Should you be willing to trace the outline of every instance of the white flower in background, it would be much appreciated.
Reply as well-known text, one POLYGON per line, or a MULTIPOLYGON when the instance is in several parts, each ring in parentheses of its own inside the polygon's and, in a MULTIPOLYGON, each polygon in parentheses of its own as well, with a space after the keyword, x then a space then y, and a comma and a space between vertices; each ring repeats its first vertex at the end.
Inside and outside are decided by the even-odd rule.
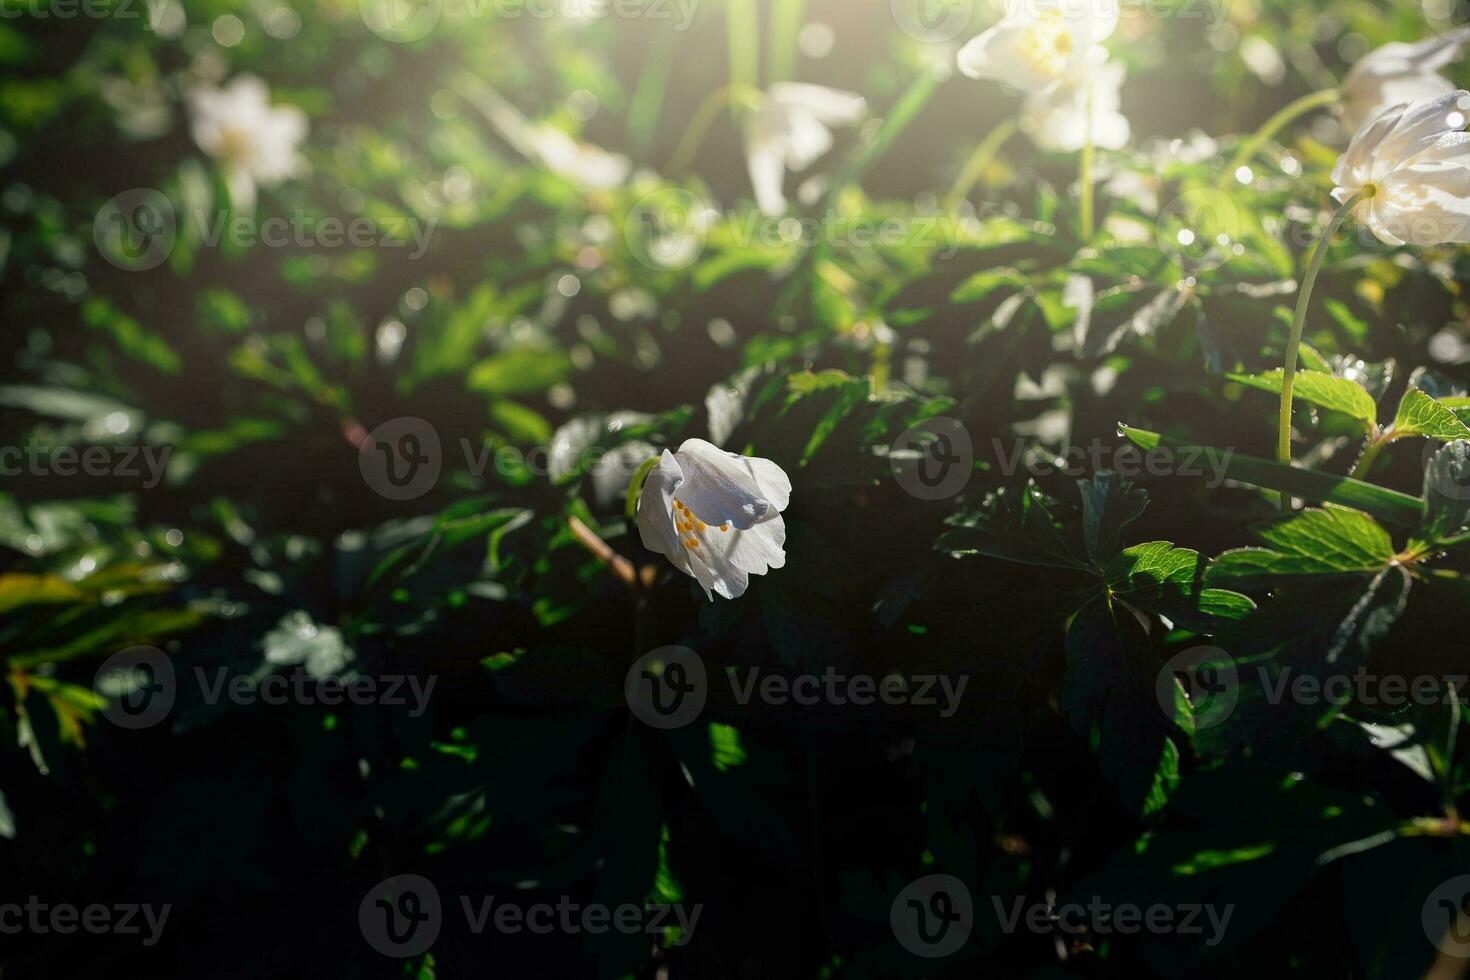
POLYGON ((745 593, 750 576, 785 566, 785 526, 781 513, 789 503, 791 484, 785 472, 773 461, 726 452, 703 439, 688 439, 676 453, 665 450, 657 466, 650 470, 639 497, 637 519, 644 546, 667 557, 679 570, 695 578, 711 599, 712 592, 733 599, 745 593))
POLYGON ((1333 171, 1334 199, 1344 204, 1362 190, 1369 195, 1354 208, 1354 215, 1384 243, 1395 246, 1406 244, 1427 245, 1470 241, 1470 133, 1463 131, 1470 120, 1470 93, 1460 89, 1427 102, 1397 106, 1382 113, 1357 132, 1333 171))
POLYGON ((271 106, 268 86, 253 75, 239 75, 225 88, 201 87, 189 94, 192 136, 202 150, 220 162, 233 205, 242 210, 254 208, 257 187, 272 187, 303 172, 304 163, 297 150, 307 135, 308 123, 305 113, 295 106, 271 106))
POLYGON ((749 171, 760 211, 769 216, 783 215, 787 207, 783 189, 786 170, 803 171, 830 149, 833 143, 832 126, 857 124, 866 115, 866 102, 861 96, 817 85, 779 82, 763 94, 759 104, 746 123, 746 152, 749 171))
POLYGON ((1375 49, 1356 63, 1345 78, 1341 88, 1343 95, 1342 108, 1344 123, 1355 132, 1383 110, 1400 104, 1431 100, 1454 91, 1455 85, 1435 72, 1457 58, 1461 46, 1470 36, 1470 30, 1460 30, 1443 37, 1435 37, 1415 43, 1391 43, 1375 49))
POLYGON ((1120 11, 1118 0, 1006 0, 1006 14, 1000 22, 966 44, 957 55, 958 68, 969 77, 1003 82, 1029 92, 1042 92, 1060 84, 1090 59, 1093 47, 1110 36, 1117 27, 1120 11))
POLYGON ((1088 137, 1088 83, 1091 87, 1091 136, 1095 146, 1111 150, 1123 148, 1130 136, 1130 123, 1120 112, 1120 92, 1125 73, 1122 64, 1105 63, 1107 56, 1105 49, 1096 46, 1092 63, 1080 62, 1054 87, 1046 91, 1033 93, 1027 99, 1020 117, 1021 128, 1041 149, 1058 152, 1078 152, 1084 148, 1088 137))
POLYGON ((625 183, 632 169, 631 161, 627 157, 575 139, 564 131, 550 124, 532 124, 513 106, 495 92, 485 89, 477 94, 481 109, 506 141, 518 152, 530 160, 539 163, 555 174, 587 190, 609 190, 625 183))
POLYGON ((631 171, 631 161, 625 156, 607 151, 592 144, 578 141, 556 127, 547 124, 531 128, 527 136, 534 155, 551 171, 589 190, 610 190, 625 183, 631 171))

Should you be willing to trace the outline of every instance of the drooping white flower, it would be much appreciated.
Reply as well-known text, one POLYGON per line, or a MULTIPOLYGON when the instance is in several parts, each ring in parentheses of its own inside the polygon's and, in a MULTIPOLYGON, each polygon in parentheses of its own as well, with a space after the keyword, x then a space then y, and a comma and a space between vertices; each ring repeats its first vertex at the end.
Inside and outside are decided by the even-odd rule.
POLYGON ((219 161, 234 205, 244 211, 254 207, 257 187, 271 187, 300 174, 305 164, 297 149, 307 135, 308 123, 305 113, 295 106, 271 106, 268 86, 253 75, 239 75, 225 88, 201 87, 190 93, 191 127, 193 138, 203 151, 219 161))
POLYGON ((866 114, 866 102, 861 96, 817 85, 797 83, 778 83, 762 94, 759 105, 747 120, 745 137, 748 168, 759 209, 768 216, 782 215, 787 207, 783 189, 786 170, 803 171, 830 149, 833 143, 832 126, 857 124, 866 114))
POLYGON ((1003 82, 1031 93, 1046 91, 1060 84, 1091 58, 1093 47, 1110 36, 1117 27, 1120 11, 1118 0, 1007 0, 1004 19, 966 44, 957 55, 958 68, 969 77, 1003 82))
POLYGON ((1415 43, 1391 43, 1375 49, 1356 63, 1346 76, 1341 87, 1343 95, 1342 111, 1345 125, 1355 132, 1383 110, 1399 104, 1431 100, 1455 90, 1454 84, 1437 74, 1437 70, 1445 66, 1458 56, 1461 45, 1470 37, 1470 30, 1460 30, 1445 36, 1431 38, 1415 43))
POLYGON ((1397 106, 1383 112, 1357 132, 1333 171, 1334 199, 1344 204, 1362 190, 1369 195, 1354 208, 1354 216, 1369 227, 1381 241, 1394 246, 1410 243, 1421 246, 1470 241, 1470 133, 1464 132, 1470 117, 1470 92, 1458 90, 1429 101, 1397 106))
POLYGON ((646 548, 665 555, 677 569, 695 578, 711 599, 714 593, 733 599, 745 593, 750 577, 785 565, 785 525, 781 513, 789 503, 791 484, 785 472, 773 461, 726 452, 702 439, 688 439, 675 453, 665 450, 657 466, 650 471, 640 494, 637 516, 640 535, 646 548))
POLYGON ((1088 83, 1091 87, 1091 136, 1094 146, 1115 151, 1126 145, 1131 133, 1129 121, 1120 111, 1121 103, 1120 92, 1125 72, 1122 64, 1106 63, 1106 50, 1095 46, 1092 62, 1080 62, 1054 87, 1028 96, 1020 118, 1021 127, 1039 148, 1056 152, 1079 152, 1088 140, 1088 83))
POLYGON ((610 190, 625 183, 632 169, 631 161, 626 157, 576 139, 562 130, 548 123, 532 124, 520 111, 490 88, 480 88, 475 95, 475 100, 488 119, 508 144, 528 159, 544 166, 550 171, 587 190, 610 190))
POLYGON ((625 156, 608 151, 589 143, 577 141, 563 131, 551 125, 543 125, 530 128, 528 139, 534 154, 549 170, 589 190, 610 190, 625 183, 632 169, 631 161, 625 156))

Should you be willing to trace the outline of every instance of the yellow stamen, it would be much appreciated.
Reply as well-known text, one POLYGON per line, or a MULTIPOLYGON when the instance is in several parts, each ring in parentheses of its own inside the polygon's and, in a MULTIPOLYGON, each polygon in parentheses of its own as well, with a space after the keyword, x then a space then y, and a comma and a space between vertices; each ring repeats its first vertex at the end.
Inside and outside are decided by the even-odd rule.
POLYGON ((706 526, 704 522, 695 520, 695 525, 696 529, 700 532, 706 531, 706 526))
POLYGON ((686 547, 690 549, 697 549, 699 542, 695 539, 689 538, 684 541, 686 547))
POLYGON ((725 523, 720 526, 720 532, 728 532, 729 528, 729 524, 725 523))

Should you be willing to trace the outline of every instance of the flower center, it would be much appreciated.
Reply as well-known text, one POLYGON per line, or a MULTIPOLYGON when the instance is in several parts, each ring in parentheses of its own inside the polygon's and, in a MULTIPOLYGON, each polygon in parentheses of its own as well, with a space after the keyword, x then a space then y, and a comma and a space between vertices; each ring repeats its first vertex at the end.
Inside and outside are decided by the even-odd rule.
MULTIPOLYGON (((674 502, 674 516, 676 528, 686 548, 693 550, 698 548, 702 542, 702 537, 708 529, 706 524, 693 515, 691 511, 675 497, 674 502)), ((726 534, 730 528, 729 522, 719 525, 719 531, 726 534)))
POLYGON ((248 131, 238 126, 225 125, 220 127, 218 154, 221 158, 237 163, 244 162, 251 154, 252 142, 248 131))
POLYGON ((1020 44, 1020 55, 1030 67, 1043 77, 1057 78, 1065 71, 1073 52, 1073 39, 1060 10, 1049 10, 1040 14, 1036 21, 1026 32, 1020 44))

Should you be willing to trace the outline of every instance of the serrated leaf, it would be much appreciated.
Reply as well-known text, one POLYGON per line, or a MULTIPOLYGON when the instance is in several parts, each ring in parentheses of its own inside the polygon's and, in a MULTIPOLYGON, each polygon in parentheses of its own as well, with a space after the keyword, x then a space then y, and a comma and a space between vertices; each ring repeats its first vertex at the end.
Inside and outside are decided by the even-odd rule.
POLYGON ((1084 539, 1088 555, 1095 563, 1104 564, 1121 549, 1121 535, 1124 528, 1140 516, 1149 503, 1146 491, 1135 488, 1130 481, 1113 471, 1100 470, 1090 479, 1077 481, 1082 496, 1084 539))
POLYGON ((1446 441, 1470 439, 1470 430, 1450 408, 1440 403, 1418 388, 1410 388, 1405 393, 1399 404, 1392 428, 1393 437, 1419 436, 1446 441))
POLYGON ((1426 508, 1424 518, 1409 544, 1411 551, 1428 552, 1440 543, 1463 533, 1470 524, 1470 441, 1457 441, 1444 446, 1434 454, 1426 465, 1424 495, 1426 508))
MULTIPOLYGON (((1316 371, 1300 371, 1295 375, 1293 387, 1294 399, 1345 414, 1362 422, 1365 428, 1371 430, 1376 424, 1376 405, 1370 394, 1357 382, 1316 371)), ((1226 375, 1230 380, 1259 390, 1280 394, 1283 384, 1283 372, 1279 369, 1255 375, 1235 374, 1226 375)))
POLYGON ((1395 550, 1388 532, 1368 515, 1344 508, 1311 509, 1278 518, 1256 527, 1257 536, 1267 545, 1228 551, 1218 557, 1205 573, 1208 584, 1229 587, 1268 586, 1278 578, 1306 578, 1326 576, 1377 574, 1394 562, 1395 550))
POLYGON ((1176 623, 1203 632, 1209 632, 1214 619, 1236 620, 1248 615, 1256 606, 1249 597, 1236 592, 1205 586, 1205 571, 1208 564, 1196 551, 1175 547, 1165 540, 1138 545, 1125 549, 1108 562, 1104 570, 1105 582, 1115 596, 1148 611, 1166 616, 1176 623))
POLYGON ((1112 783, 1124 804, 1137 813, 1147 815, 1163 808, 1178 781, 1179 750, 1170 737, 1170 724, 1155 692, 1161 666, 1145 630, 1134 615, 1121 606, 1098 598, 1083 608, 1070 624, 1066 639, 1067 663, 1060 703, 1076 730, 1086 735, 1095 725, 1099 732, 1098 759, 1103 775, 1112 783))

